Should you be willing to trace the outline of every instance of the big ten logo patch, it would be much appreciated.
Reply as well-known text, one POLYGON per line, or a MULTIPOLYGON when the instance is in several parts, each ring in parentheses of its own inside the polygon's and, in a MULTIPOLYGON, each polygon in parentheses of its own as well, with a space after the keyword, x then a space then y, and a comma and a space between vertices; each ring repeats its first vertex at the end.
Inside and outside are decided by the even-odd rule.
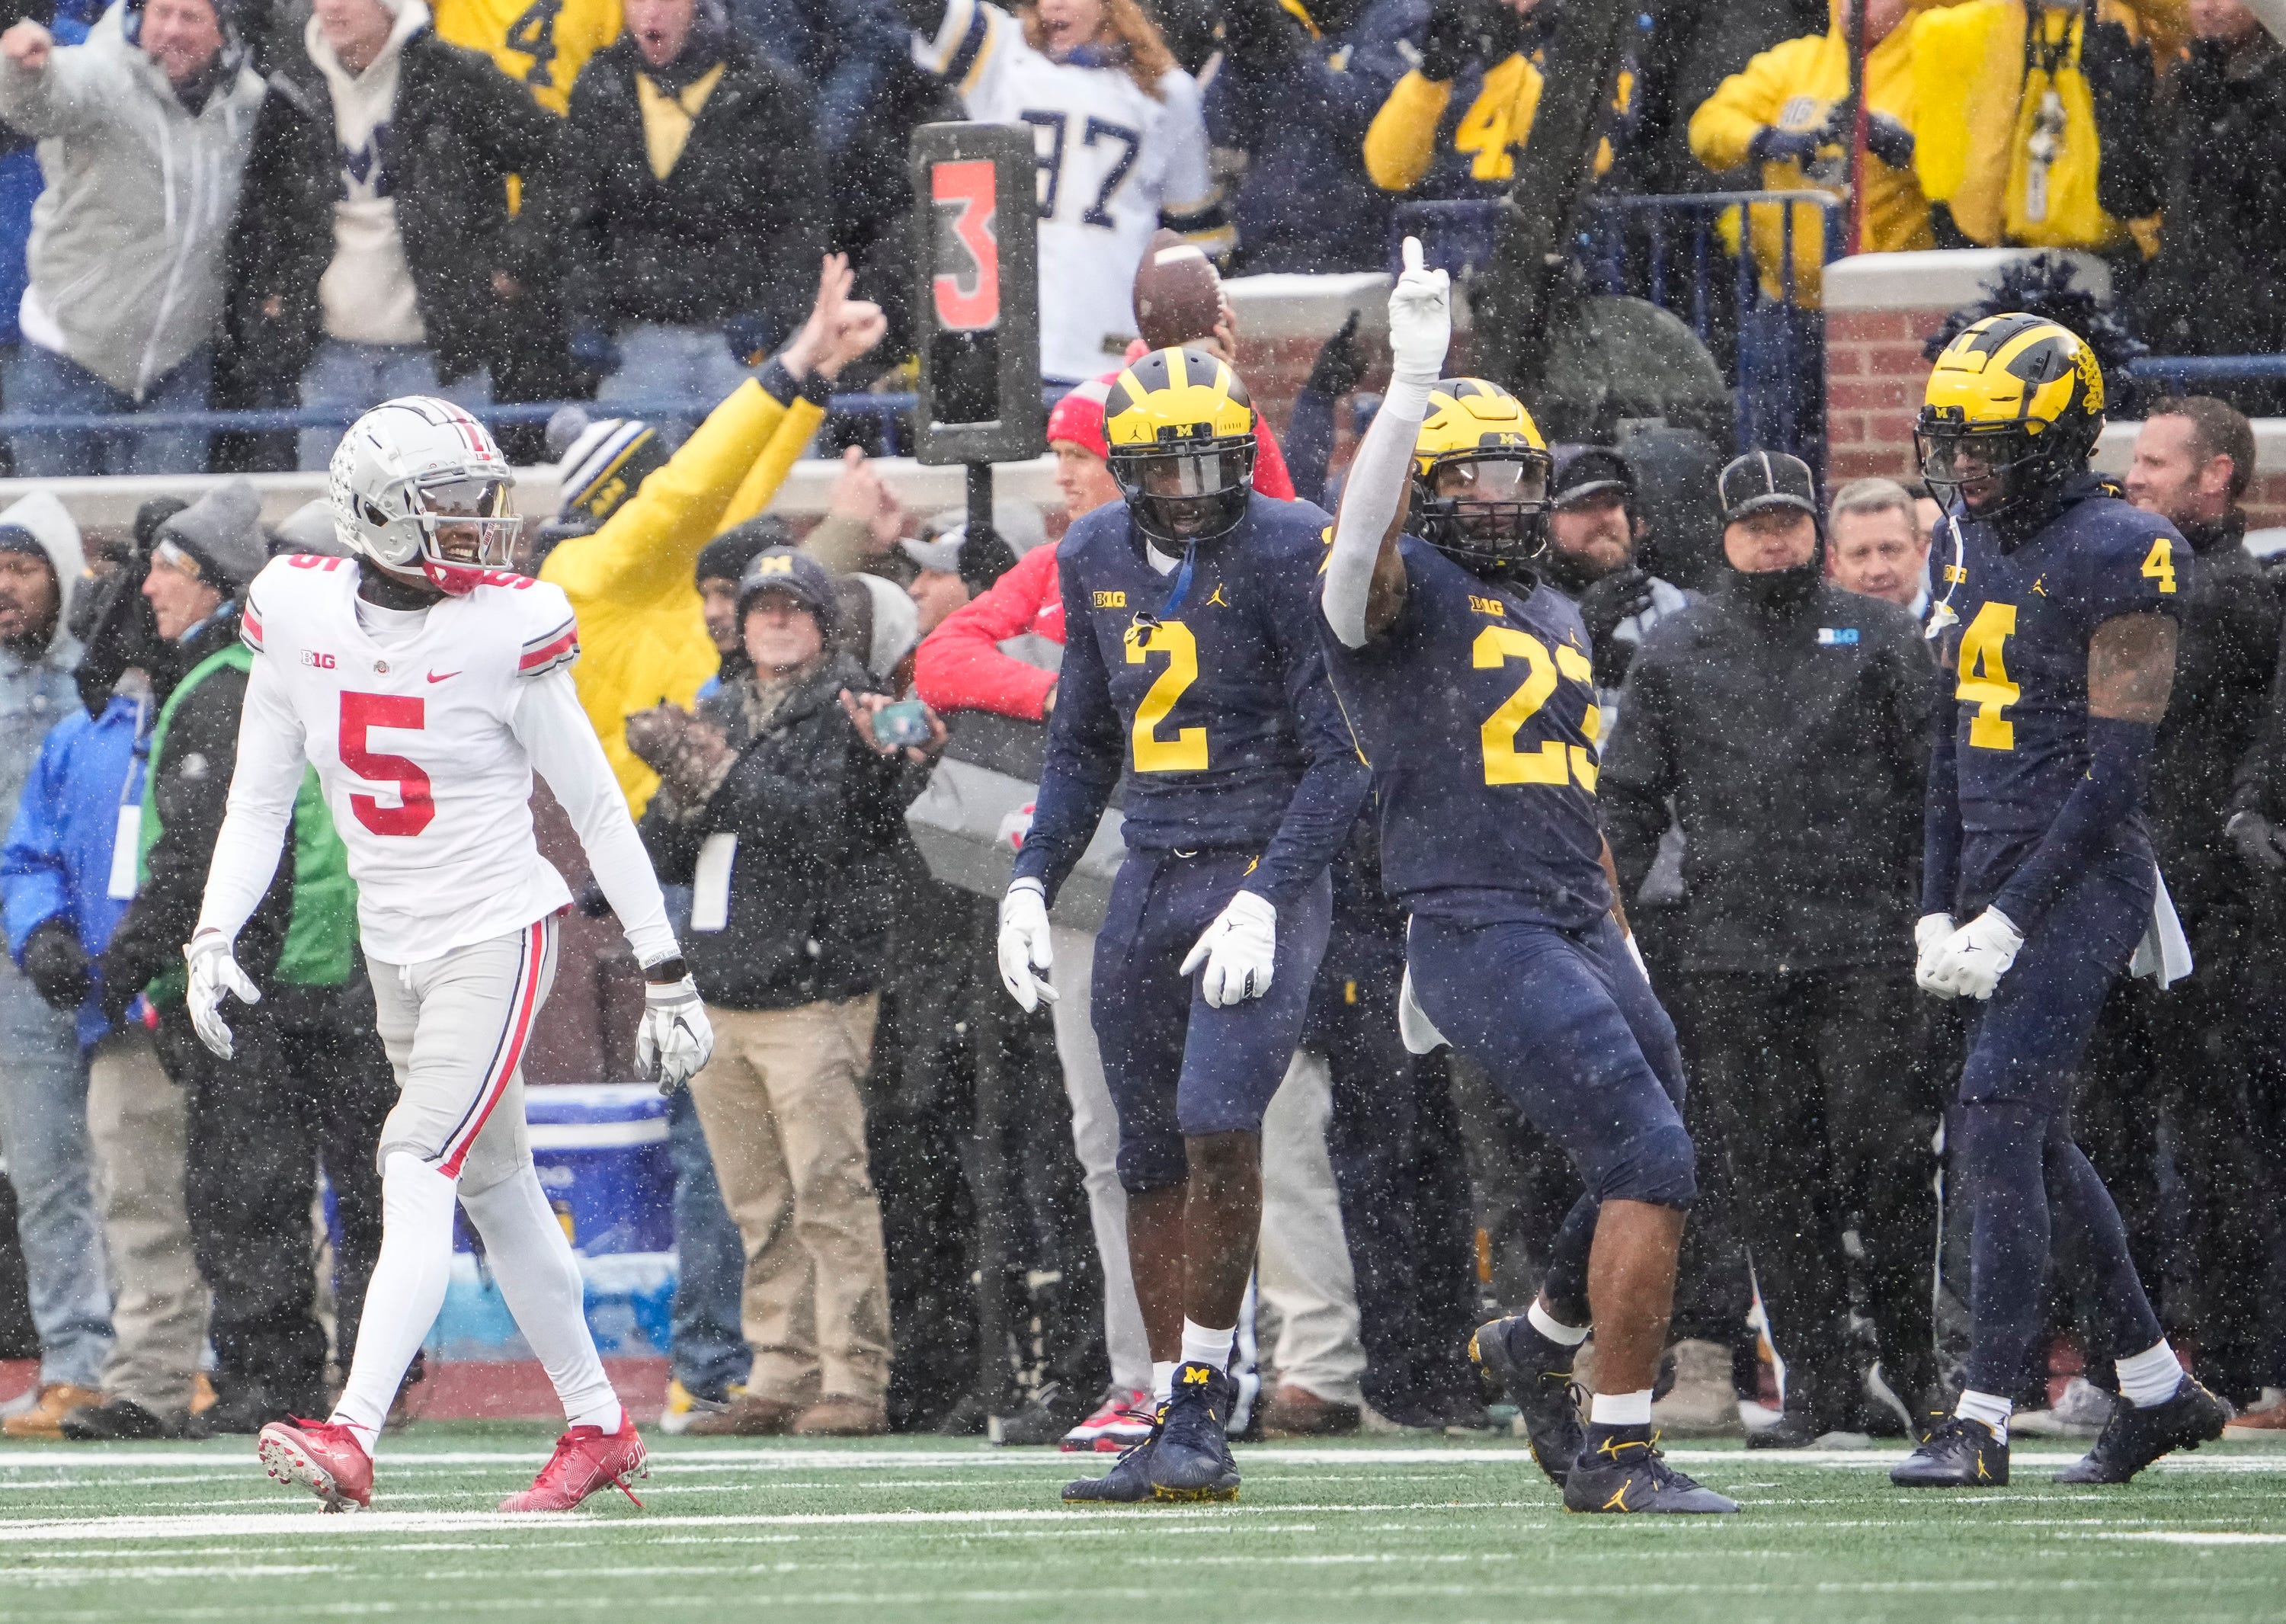
POLYGON ((303 650, 302 654, 302 663, 315 669, 332 670, 336 668, 336 658, 333 654, 316 650, 303 650))
POLYGON ((1126 605, 1126 594, 1123 591, 1113 591, 1097 590, 1092 595, 1093 606, 1098 609, 1124 609, 1126 605))

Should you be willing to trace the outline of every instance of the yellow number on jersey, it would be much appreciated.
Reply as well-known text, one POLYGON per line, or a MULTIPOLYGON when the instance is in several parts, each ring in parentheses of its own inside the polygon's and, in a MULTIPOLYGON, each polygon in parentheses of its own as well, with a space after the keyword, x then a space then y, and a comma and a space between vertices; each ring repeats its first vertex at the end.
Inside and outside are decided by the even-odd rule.
POLYGON ((2142 564, 2140 573, 2144 578, 2156 579, 2159 583, 2158 592, 2164 595, 2176 593, 2177 587, 2175 573, 2172 560, 2172 543, 2168 538, 2163 535, 2155 538, 2150 550, 2142 564))
POLYGON ((1162 622, 1150 629, 1147 646, 1142 627, 1131 627, 1123 638, 1127 664, 1143 665, 1152 654, 1165 653, 1169 663, 1147 691, 1137 711, 1131 734, 1134 769, 1139 772, 1203 771, 1209 765, 1208 736, 1203 725, 1180 729, 1172 739, 1159 738, 1155 729, 1168 717, 1179 697, 1196 681, 1199 674, 1195 640, 1189 628, 1178 622, 1162 622))
MULTIPOLYGON (((1592 682, 1592 666, 1586 657, 1568 645, 1558 644, 1553 654, 1539 638, 1510 627, 1485 627, 1472 644, 1472 665, 1478 669, 1498 668, 1510 659, 1523 659, 1529 666, 1526 679, 1481 726, 1485 780, 1487 784, 1564 784, 1575 779, 1591 794, 1596 784, 1596 761, 1590 750, 1551 739, 1527 752, 1517 749, 1515 737, 1556 692, 1559 674, 1582 682, 1592 682)), ((1587 709, 1582 729, 1592 741, 1600 734, 1600 709, 1592 703, 1587 709)))
POLYGON ((1972 747, 2004 751, 2014 749, 2013 724, 2002 713, 2021 697, 2021 687, 2007 677, 2002 646, 2015 629, 2017 611, 2015 605, 1987 601, 1962 635, 1959 651, 1957 699, 1981 707, 1971 723, 1969 741, 1972 747))
POLYGON ((1513 146, 1523 146, 1533 127, 1544 81, 1539 70, 1528 59, 1518 53, 1487 68, 1480 91, 1457 125, 1453 137, 1455 151, 1471 155, 1470 175, 1478 180, 1506 180, 1514 175, 1513 146))

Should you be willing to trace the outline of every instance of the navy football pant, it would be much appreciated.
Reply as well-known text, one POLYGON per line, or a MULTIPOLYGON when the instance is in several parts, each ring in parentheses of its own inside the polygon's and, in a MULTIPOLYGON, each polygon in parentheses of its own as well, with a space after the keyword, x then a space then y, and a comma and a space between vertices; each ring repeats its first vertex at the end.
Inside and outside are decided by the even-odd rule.
POLYGON ((2105 999, 2148 923, 2155 882, 2148 861, 2130 857, 2094 865, 2077 880, 2030 936, 1979 1019, 1964 1072, 1957 1114, 1958 1167, 1972 1212, 1970 1389, 1996 1395, 2012 1395, 2029 1374, 2043 1325, 2053 1212, 2069 1234, 2111 1345, 2095 1351, 2116 1358, 2144 1351, 2163 1336, 2129 1252, 2125 1229, 2103 1182, 2071 1138, 2069 1110, 2077 1071, 2105 999))
POLYGON ((1462 1052, 1479 1061, 1510 1104, 1569 1155, 1587 1187, 1556 1234, 1541 1289, 1557 1318, 1569 1324, 1588 1324, 1587 1260, 1602 1199, 1624 1199, 1687 1209, 1697 1196, 1693 1148, 1679 1112, 1686 1087, 1674 1028, 1610 917, 1576 932, 1519 921, 1470 927, 1416 915, 1407 941, 1415 997, 1437 1029, 1462 1052))
POLYGON ((1301 1040, 1312 989, 1329 933, 1331 882, 1323 872, 1296 903, 1279 909, 1273 984, 1265 995, 1218 1010, 1178 968, 1198 939, 1243 884, 1254 859, 1247 853, 1208 852, 1186 857, 1170 853, 1131 852, 1118 873, 1096 946, 1091 1006, 1107 1082, 1121 1126, 1117 1169, 1123 1186, 1134 1194, 1179 1186, 1188 1179, 1185 1138, 1234 1131, 1257 1132, 1301 1040))

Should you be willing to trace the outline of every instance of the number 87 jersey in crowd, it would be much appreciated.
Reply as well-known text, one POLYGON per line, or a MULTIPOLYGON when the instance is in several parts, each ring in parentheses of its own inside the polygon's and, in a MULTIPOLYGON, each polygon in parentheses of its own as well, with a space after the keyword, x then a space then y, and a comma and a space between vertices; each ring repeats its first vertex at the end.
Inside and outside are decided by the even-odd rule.
MULTIPOLYGON (((398 615, 359 600, 359 560, 291 556, 272 561, 249 588, 241 634, 260 656, 250 672, 233 800, 292 798, 304 759, 314 768, 359 887, 361 930, 367 953, 390 964, 413 964, 529 925, 570 902, 567 885, 536 847, 530 804, 535 761, 584 834, 589 824, 580 785, 611 775, 572 687, 568 668, 579 652, 576 625, 566 596, 551 584, 500 572, 414 615, 398 615)), ((217 853, 216 879, 253 854, 217 853)))

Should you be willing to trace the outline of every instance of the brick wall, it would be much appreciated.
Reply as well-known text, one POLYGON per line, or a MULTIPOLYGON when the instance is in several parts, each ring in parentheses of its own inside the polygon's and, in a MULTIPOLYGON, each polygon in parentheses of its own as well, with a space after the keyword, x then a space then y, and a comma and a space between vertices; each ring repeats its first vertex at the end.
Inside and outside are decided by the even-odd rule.
MULTIPOLYGON (((1832 266, 1827 280, 1828 477, 1834 485, 1861 477, 1911 477, 1916 473, 1911 429, 1929 365, 1922 352, 1927 337, 1939 329, 1951 310, 1982 297, 1981 286, 2013 251, 1979 251, 1864 256, 1832 266)), ((2257 422, 2258 476, 2246 504, 2253 528, 2286 525, 2286 419, 2257 422)), ((2098 467, 2113 473, 2124 471, 2138 425, 2116 422, 2108 429, 2095 461, 2098 467)), ((2109 288, 2100 263, 2089 261, 2085 275, 2093 285, 2109 288)))

